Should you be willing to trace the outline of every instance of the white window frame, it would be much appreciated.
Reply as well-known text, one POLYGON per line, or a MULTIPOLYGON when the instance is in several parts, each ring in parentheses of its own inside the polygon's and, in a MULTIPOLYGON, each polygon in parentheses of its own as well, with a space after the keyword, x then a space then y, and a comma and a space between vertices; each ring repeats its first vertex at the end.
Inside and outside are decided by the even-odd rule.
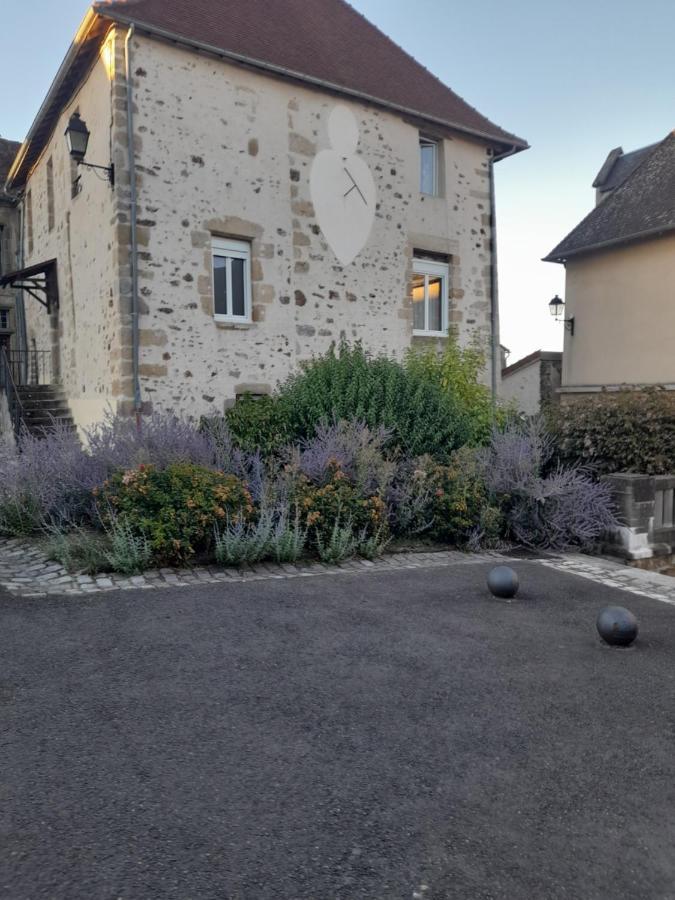
POLYGON ((450 271, 449 264, 437 262, 420 258, 413 258, 413 274, 425 276, 425 297, 424 301, 425 323, 424 329, 413 329, 413 336, 423 336, 447 337, 449 326, 449 299, 450 271), (429 300, 428 296, 429 278, 435 278, 441 276, 441 331, 429 329, 429 300))
POLYGON ((212 286, 215 321, 242 324, 250 324, 252 320, 251 254, 251 245, 247 242, 216 237, 212 237, 212 286), (245 310, 244 315, 235 315, 231 313, 233 300, 232 279, 232 267, 231 262, 234 258, 244 260, 244 276, 245 310), (224 314, 216 312, 215 278, 215 257, 227 259, 226 272, 227 296, 229 312, 224 314))
POLYGON ((439 196, 439 150, 440 144, 438 140, 419 135, 419 145, 420 153, 419 157, 420 167, 420 193, 425 196, 439 196), (432 193, 423 190, 422 177, 422 147, 431 147, 433 150, 433 178, 432 193))

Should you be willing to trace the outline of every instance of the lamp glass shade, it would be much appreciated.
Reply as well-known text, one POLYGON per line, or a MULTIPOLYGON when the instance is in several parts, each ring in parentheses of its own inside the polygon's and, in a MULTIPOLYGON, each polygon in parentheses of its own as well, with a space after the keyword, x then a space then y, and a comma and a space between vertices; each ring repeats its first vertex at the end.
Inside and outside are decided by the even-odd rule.
POLYGON ((86 155, 90 134, 84 121, 82 121, 78 113, 74 113, 71 117, 65 133, 66 138, 70 155, 78 163, 82 161, 86 155))
POLYGON ((549 308, 550 312, 553 317, 558 318, 563 314, 565 306, 564 302, 557 294, 549 304, 549 308))

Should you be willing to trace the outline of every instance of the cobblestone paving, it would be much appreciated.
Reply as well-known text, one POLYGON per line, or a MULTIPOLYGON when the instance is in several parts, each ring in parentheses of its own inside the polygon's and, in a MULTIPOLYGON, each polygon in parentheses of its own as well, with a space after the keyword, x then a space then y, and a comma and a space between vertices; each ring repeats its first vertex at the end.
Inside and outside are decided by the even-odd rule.
POLYGON ((113 574, 94 576, 69 574, 63 566, 47 559, 43 551, 33 543, 19 540, 0 540, 0 586, 13 594, 29 598, 35 598, 51 595, 84 595, 107 591, 149 589, 171 586, 184 587, 206 583, 231 582, 312 577, 331 574, 376 572, 396 568, 416 569, 461 564, 483 563, 496 558, 492 555, 468 554, 454 551, 390 554, 377 561, 353 560, 332 567, 318 562, 309 562, 296 565, 267 563, 236 569, 227 569, 209 566, 186 569, 165 568, 149 571, 140 576, 127 577, 113 574))
POLYGON ((558 558, 537 560, 541 565, 588 579, 603 585, 613 587, 635 594, 675 606, 675 578, 657 573, 640 570, 612 560, 595 558, 576 554, 570 554, 558 558))
MULTIPOLYGON (((120 590, 154 589, 168 586, 185 587, 206 583, 239 582, 307 577, 344 573, 373 573, 397 568, 416 569, 494 562, 517 564, 516 560, 497 553, 471 554, 453 551, 390 554, 377 561, 355 560, 332 566, 310 561, 295 565, 267 563, 235 569, 228 569, 212 566, 187 569, 164 568, 129 577, 112 574, 94 576, 70 574, 58 563, 49 561, 42 550, 33 542, 17 540, 0 540, 0 586, 15 595, 32 598, 54 595, 81 595, 120 590)), ((675 606, 675 578, 631 568, 615 561, 576 554, 531 560, 541 565, 675 606)))

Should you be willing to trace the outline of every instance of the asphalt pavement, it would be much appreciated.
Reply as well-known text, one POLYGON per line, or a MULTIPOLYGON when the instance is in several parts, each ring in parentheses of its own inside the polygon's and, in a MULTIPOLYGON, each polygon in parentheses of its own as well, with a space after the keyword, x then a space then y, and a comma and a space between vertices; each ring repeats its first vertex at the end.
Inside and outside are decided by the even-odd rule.
POLYGON ((558 900, 668 900, 675 896, 675 608, 528 563, 517 562, 524 589, 515 603, 494 600, 485 589, 486 566, 464 564, 441 569, 258 582, 32 601, 0 595, 0 715, 1 719, 0 896, 6 900, 407 900, 558 900), (641 638, 631 650, 605 649, 595 634, 594 619, 602 605, 629 605, 641 620, 641 638))

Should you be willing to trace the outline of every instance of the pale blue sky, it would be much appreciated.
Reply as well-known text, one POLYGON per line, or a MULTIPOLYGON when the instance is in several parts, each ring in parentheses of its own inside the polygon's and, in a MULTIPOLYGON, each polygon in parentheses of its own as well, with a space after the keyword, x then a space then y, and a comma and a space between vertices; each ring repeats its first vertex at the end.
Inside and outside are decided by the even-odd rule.
MULTIPOLYGON (((668 0, 566 0, 554 4, 539 0, 461 0, 354 0, 352 4, 474 106, 498 124, 528 140, 533 149, 497 165, 502 341, 513 350, 512 361, 538 348, 558 349, 562 341, 562 328, 551 320, 545 305, 553 294, 564 290, 563 268, 538 261, 592 208, 593 194, 590 185, 610 148, 621 145, 627 151, 661 139, 675 127, 675 2, 668 0)), ((0 135, 18 140, 24 137, 88 5, 86 0, 24 0, 3 14, 3 51, 0 57, 0 135)))

